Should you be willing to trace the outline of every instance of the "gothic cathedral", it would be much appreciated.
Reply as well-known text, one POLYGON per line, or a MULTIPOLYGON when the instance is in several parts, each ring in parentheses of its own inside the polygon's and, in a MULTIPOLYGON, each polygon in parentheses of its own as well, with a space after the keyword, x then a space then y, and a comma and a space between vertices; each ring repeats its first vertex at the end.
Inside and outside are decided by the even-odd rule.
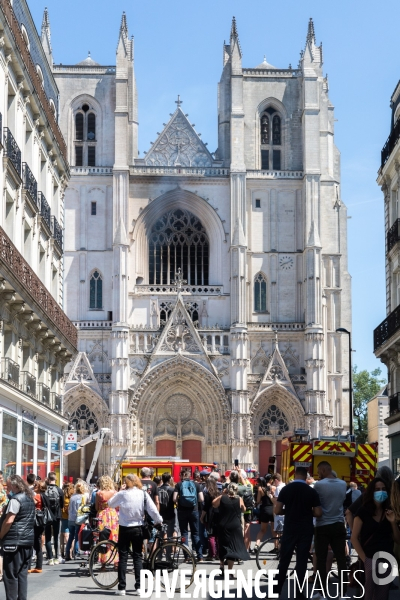
MULTIPOLYGON (((169 106, 165 106, 166 124, 144 157, 138 157, 138 122, 133 39, 122 16, 115 66, 101 66, 90 57, 76 65, 52 65, 60 93, 60 126, 67 142, 72 175, 65 196, 65 311, 79 330, 79 352, 67 370, 64 387, 64 412, 82 437, 102 427, 111 427, 110 441, 102 453, 98 471, 112 473, 114 464, 125 450, 132 456, 179 456, 201 462, 216 461, 228 469, 237 457, 242 465, 266 472, 270 455, 279 457, 282 438, 299 428, 309 430, 312 437, 349 431, 348 339, 336 329, 351 326, 351 280, 347 268, 347 217, 340 190, 340 155, 334 143, 334 109, 328 96, 328 80, 323 74, 322 45, 317 47, 313 23, 309 22, 306 43, 297 68, 278 69, 265 61, 253 68, 244 67, 235 18, 232 23, 229 43, 223 46, 222 73, 218 88, 218 149, 211 153, 185 114, 180 97, 168 121, 169 106)), ((48 13, 43 19, 42 36, 52 62, 48 13)))

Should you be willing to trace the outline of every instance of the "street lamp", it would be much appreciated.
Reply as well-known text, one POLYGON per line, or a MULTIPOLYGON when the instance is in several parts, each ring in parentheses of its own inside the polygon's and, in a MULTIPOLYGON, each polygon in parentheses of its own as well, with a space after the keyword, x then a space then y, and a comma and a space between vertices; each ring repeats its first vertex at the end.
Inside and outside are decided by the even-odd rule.
POLYGON ((339 328, 335 330, 338 333, 346 333, 349 337, 349 429, 350 435, 353 435, 353 394, 352 371, 352 357, 351 336, 351 332, 344 328, 339 328))

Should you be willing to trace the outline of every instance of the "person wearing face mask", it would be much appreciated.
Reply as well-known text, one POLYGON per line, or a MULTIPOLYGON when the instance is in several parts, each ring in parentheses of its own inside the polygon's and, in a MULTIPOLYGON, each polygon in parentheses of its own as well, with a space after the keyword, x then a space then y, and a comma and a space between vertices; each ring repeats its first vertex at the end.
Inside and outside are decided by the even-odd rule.
POLYGON ((400 531, 396 522, 395 514, 390 508, 390 501, 386 483, 382 478, 376 477, 369 484, 363 498, 363 505, 358 511, 354 520, 351 541, 360 559, 364 563, 365 575, 365 600, 386 600, 389 594, 390 582, 386 585, 378 585, 373 581, 372 565, 372 558, 376 552, 385 552, 394 556, 394 542, 400 543, 400 531))

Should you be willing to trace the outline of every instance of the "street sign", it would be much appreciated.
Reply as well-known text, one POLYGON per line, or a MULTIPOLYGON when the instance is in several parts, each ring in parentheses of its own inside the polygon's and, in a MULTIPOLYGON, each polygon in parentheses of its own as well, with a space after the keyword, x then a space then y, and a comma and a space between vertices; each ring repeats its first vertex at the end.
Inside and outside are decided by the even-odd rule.
POLYGON ((77 438, 77 432, 75 431, 68 431, 65 436, 64 449, 66 451, 76 451, 78 447, 77 438))
POLYGON ((60 451, 59 450, 59 437, 53 434, 51 434, 51 451, 56 452, 60 451))

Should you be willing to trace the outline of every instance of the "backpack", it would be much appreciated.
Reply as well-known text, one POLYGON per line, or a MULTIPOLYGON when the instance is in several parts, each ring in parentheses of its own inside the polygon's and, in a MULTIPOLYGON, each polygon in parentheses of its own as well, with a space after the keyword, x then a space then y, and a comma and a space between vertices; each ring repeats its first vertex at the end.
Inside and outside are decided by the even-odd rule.
POLYGON ((168 488, 162 486, 158 488, 160 507, 160 513, 162 517, 165 513, 169 505, 170 497, 170 496, 168 492, 168 488))
POLYGON ((255 502, 253 492, 251 488, 252 487, 249 487, 242 497, 243 502, 245 506, 246 510, 251 510, 255 508, 255 502))
POLYGON ((57 519, 59 514, 60 504, 60 499, 58 487, 55 485, 49 485, 45 493, 46 496, 49 502, 49 507, 54 516, 55 519, 57 519))
POLYGON ((194 482, 190 480, 183 480, 181 484, 180 492, 179 497, 179 506, 183 508, 195 508, 197 505, 197 492, 196 487, 194 482))

